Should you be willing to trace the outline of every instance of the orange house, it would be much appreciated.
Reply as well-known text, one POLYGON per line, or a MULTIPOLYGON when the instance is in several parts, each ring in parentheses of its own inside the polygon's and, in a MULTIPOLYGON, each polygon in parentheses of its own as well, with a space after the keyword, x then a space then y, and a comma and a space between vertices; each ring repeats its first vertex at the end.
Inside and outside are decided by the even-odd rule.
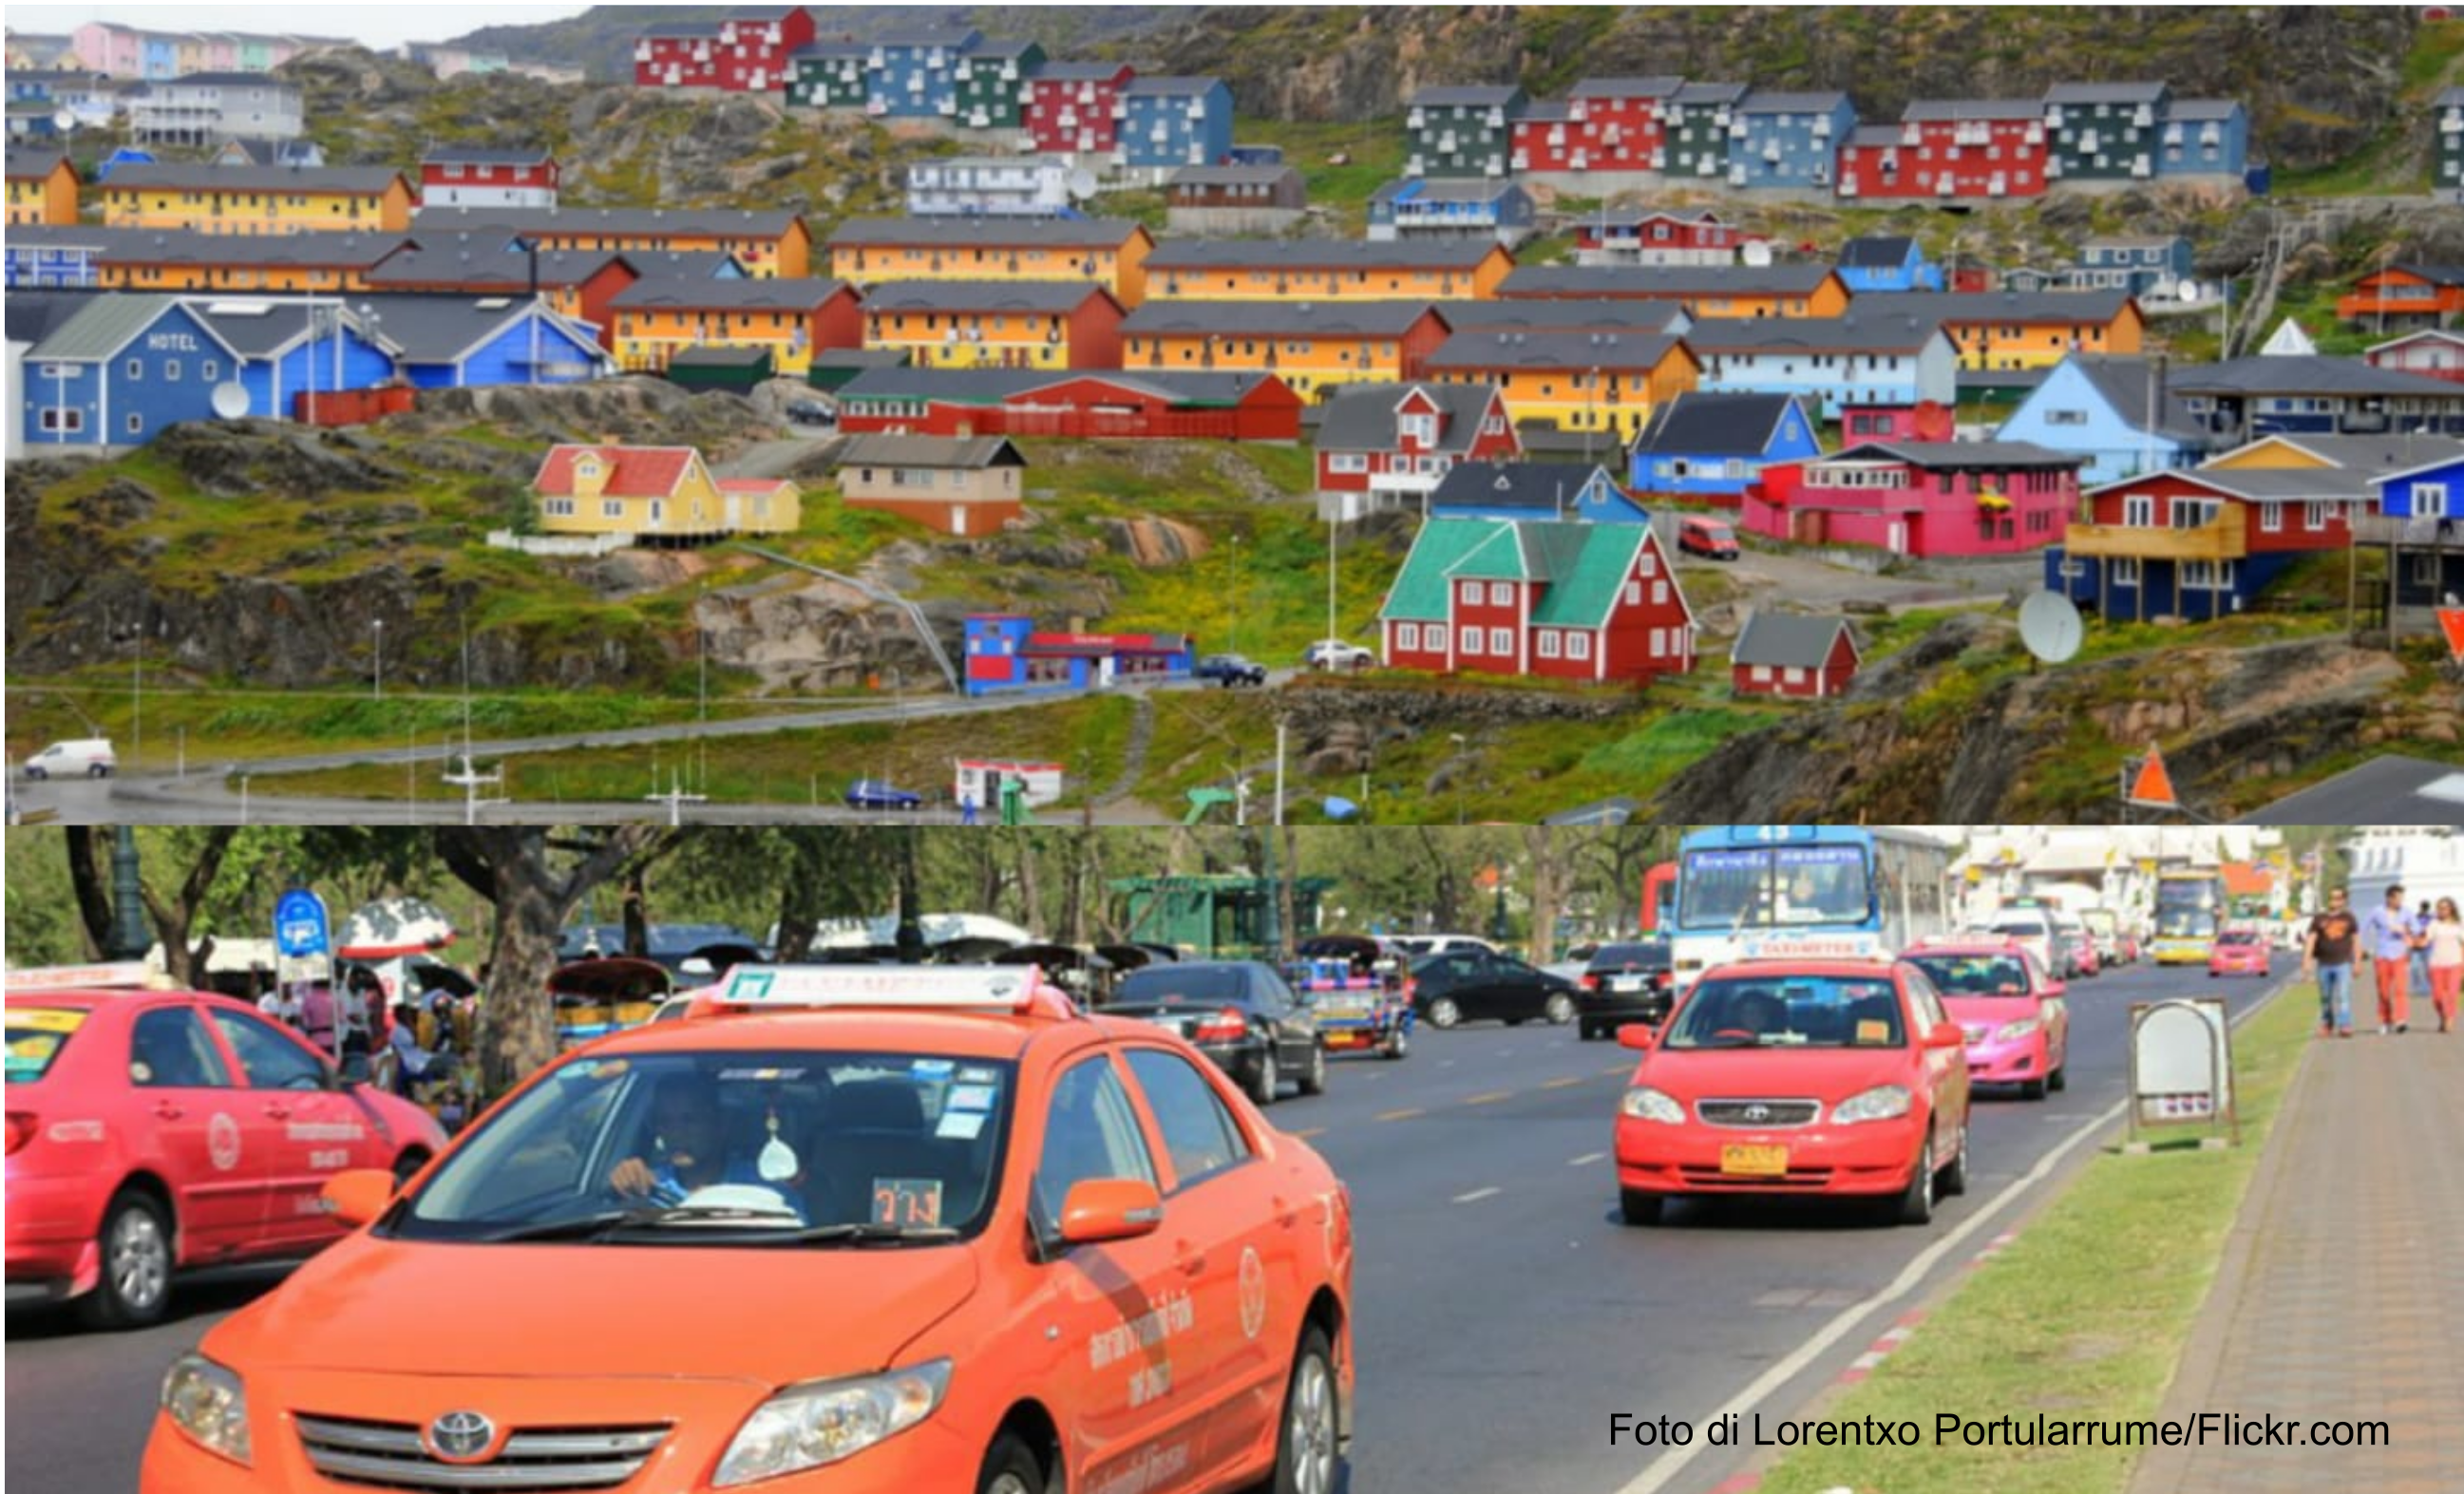
POLYGON ((1192 239, 1159 243, 1147 260, 1148 282, 1158 299, 1490 299, 1516 266, 1512 254, 1493 240, 1369 242, 1330 239, 1286 240, 1192 239))
POLYGON ((1834 268, 1822 266, 1520 266, 1505 278, 1496 295, 1507 299, 1612 298, 1675 301, 1694 318, 1831 318, 1847 310, 1852 293, 1834 268))
POLYGON ((71 226, 77 222, 80 178, 67 157, 55 149, 11 146, 6 151, 6 224, 12 226, 23 224, 71 226))
POLYGON ((308 167, 135 164, 120 165, 100 187, 106 226, 152 230, 191 229, 212 234, 276 235, 305 231, 403 233, 408 229, 417 195, 407 175, 390 167, 308 167))
POLYGON ((1643 334, 1463 332, 1450 337, 1427 362, 1428 377, 1442 383, 1496 385, 1517 424, 1540 419, 1567 431, 1608 433, 1628 439, 1639 435, 1657 408, 1698 386, 1701 365, 1680 339, 1664 333, 1643 334))
MULTIPOLYGON (((534 282, 532 257, 494 235, 429 235, 382 265, 370 277, 371 290, 527 297, 534 282)), ((643 276, 631 257, 612 252, 549 251, 537 255, 536 284, 539 294, 558 315, 599 328, 601 344, 613 352, 612 298, 643 276)))
POLYGON ((2464 309, 2464 267, 2392 263, 2359 278, 2353 291, 2339 298, 2336 315, 2346 322, 2384 324, 2387 330, 2406 331, 2445 326, 2464 309))
POLYGON ((2136 356, 2144 351, 2145 319, 2135 298, 2122 289, 2075 292, 1942 294, 1917 293, 1866 294, 1856 297, 1856 311, 1938 321, 1958 346, 1960 368, 1977 370, 2051 368, 2072 354, 2136 356))
POLYGON ((1317 399, 1347 384, 1405 382, 1419 379, 1426 362, 1448 336, 1448 324, 1425 300, 1251 302, 1155 299, 1133 313, 1122 322, 1124 370, 1271 370, 1303 398, 1317 399))
POLYGON ((861 346, 865 322, 857 296, 843 282, 816 279, 684 280, 662 278, 634 283, 613 297, 614 351, 620 367, 632 371, 663 371, 677 350, 697 347, 759 347, 771 351, 776 375, 803 377, 817 349, 851 349, 861 346))
POLYGON ((890 282, 874 286, 863 300, 867 349, 907 351, 914 367, 1005 367, 1057 370, 1117 369, 1121 363, 1120 328, 1125 312, 1102 286, 1066 282, 924 281, 890 282))
POLYGON ((924 217, 850 219, 828 241, 831 271, 838 278, 865 287, 887 281, 934 280, 1089 281, 1103 286, 1124 308, 1134 311, 1146 297, 1148 259, 1156 245, 1142 224, 1121 219, 1046 220, 924 217))
POLYGON ((374 273, 408 251, 410 241, 398 234, 297 233, 285 235, 222 235, 188 231, 115 231, 97 260, 99 284, 105 289, 148 292, 353 292, 379 289, 374 273))
POLYGON ((422 209, 412 219, 413 231, 422 234, 499 231, 542 249, 583 252, 722 252, 733 255, 754 278, 802 278, 811 275, 811 234, 802 217, 794 212, 713 209, 457 207, 422 209))

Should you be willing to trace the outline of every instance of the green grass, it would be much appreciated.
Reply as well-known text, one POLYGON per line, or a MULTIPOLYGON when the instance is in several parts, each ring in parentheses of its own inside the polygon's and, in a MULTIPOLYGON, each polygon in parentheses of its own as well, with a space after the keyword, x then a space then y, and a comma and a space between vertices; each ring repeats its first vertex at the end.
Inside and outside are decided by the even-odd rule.
POLYGON ((1331 227, 1338 235, 1356 236, 1365 227, 1367 203, 1380 186, 1400 176, 1406 153, 1402 120, 1393 117, 1353 121, 1290 121, 1246 119, 1236 120, 1235 136, 1242 143, 1283 146, 1286 162, 1302 172, 1309 206, 1329 209, 1337 220, 1331 227), (1340 153, 1349 159, 1344 165, 1331 165, 1330 158, 1340 153))
POLYGON ((1932 1437, 1936 1416, 2087 1418, 2107 1422, 2154 1417, 2218 1265, 2229 1233, 2307 1037, 2311 1015, 2300 991, 2275 1000, 2234 1034, 2234 1064, 2244 1142, 2237 1150, 2100 1155, 1991 1263, 1982 1268, 1868 1379, 1825 1409, 1832 1421, 1914 1419, 1925 1434, 1916 1448, 1830 1449, 1788 1455, 1763 1481, 1764 1494, 1809 1494, 1842 1486, 1902 1494, 2095 1494, 2125 1487, 2137 1454, 2129 1448, 1969 1448, 1955 1439, 1937 1448, 1932 1437))

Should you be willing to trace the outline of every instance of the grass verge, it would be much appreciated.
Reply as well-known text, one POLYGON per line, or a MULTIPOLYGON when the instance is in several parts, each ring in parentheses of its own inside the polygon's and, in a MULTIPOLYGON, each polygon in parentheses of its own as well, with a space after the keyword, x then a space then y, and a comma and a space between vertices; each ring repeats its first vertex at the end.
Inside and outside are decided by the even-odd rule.
POLYGON ((2203 1301, 2309 1030, 2309 1005, 2301 992, 2289 990, 2235 1032, 2233 1048, 2245 1143, 2235 1150, 2096 1156, 2008 1249, 1980 1270, 1868 1379, 1828 1408, 1833 1421, 1914 1419, 1924 1434, 1915 1448, 1828 1449, 1787 1456, 1761 1483, 1762 1494, 1807 1494, 1841 1487, 1903 1494, 2092 1494, 2124 1488, 2138 1454, 2130 1448, 1978 1448, 1932 1442, 1936 1416, 1952 1413, 1973 1419, 2053 1417, 2113 1421, 2154 1417, 2203 1301))

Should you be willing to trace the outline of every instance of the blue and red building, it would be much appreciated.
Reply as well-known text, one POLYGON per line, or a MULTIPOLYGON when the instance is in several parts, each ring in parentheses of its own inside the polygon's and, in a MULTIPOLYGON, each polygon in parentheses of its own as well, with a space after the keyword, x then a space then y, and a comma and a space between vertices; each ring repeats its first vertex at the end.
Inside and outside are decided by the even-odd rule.
POLYGON ((1170 633, 1095 634, 1038 630, 1032 619, 1018 614, 978 614, 965 618, 964 692, 971 697, 1001 693, 1067 693, 1134 683, 1143 684, 1189 677, 1194 663, 1195 642, 1186 635, 1170 633))

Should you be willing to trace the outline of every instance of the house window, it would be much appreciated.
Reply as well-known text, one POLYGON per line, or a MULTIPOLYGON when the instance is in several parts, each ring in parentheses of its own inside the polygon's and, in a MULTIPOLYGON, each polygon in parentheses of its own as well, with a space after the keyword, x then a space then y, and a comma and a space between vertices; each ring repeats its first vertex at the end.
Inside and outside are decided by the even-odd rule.
POLYGON ((548 517, 572 517, 576 512, 576 504, 574 499, 567 497, 551 497, 542 501, 542 512, 548 517))
POLYGON ((1666 629, 1653 627, 1650 631, 1650 654, 1655 659, 1664 657, 1666 652, 1666 629))
POLYGON ((143 376, 143 362, 134 358, 127 361, 125 371, 126 378, 131 381, 141 381, 143 376))
POLYGON ((2087 422, 2087 414, 2084 410, 2075 409, 2054 409, 2046 412, 2045 419, 2048 426, 2084 426, 2087 422))
POLYGON ((620 499, 602 499, 602 517, 612 519, 621 519, 625 513, 625 502, 620 499))
POLYGON ((1434 444, 1437 438, 1437 417, 1432 414, 1414 414, 1401 417, 1399 425, 1400 437, 1405 441, 1427 445, 1434 444))
POLYGON ((1773 680, 1772 668, 1766 666, 1754 666, 1750 668, 1749 678, 1751 683, 1768 684, 1773 680))
POLYGON ((2213 591, 2233 589, 2234 566, 2233 561, 2190 560, 2182 563, 2182 584, 2187 589, 2213 591))
POLYGON ((1642 590, 1640 582, 1637 580, 1629 580, 1624 586, 1624 602, 1627 606, 1640 605, 1642 598, 1642 590))
POLYGON ((1513 636, 1511 630, 1507 628, 1492 628, 1489 633, 1490 651, 1494 656, 1505 657, 1510 656, 1515 652, 1513 636))
POLYGON ((2412 585, 2425 588, 2438 586, 2442 574, 2439 563, 2441 557, 2434 554, 2416 554, 2410 556, 2409 581, 2412 585))
POLYGON ((133 413, 126 416, 125 427, 126 433, 133 435, 142 434, 143 428, 143 423, 142 415, 133 413))
POLYGON ((2305 527, 2308 531, 2317 532, 2325 529, 2333 516, 2333 506, 2330 502, 2313 500, 2305 504, 2305 527))
POLYGON ((2142 561, 2136 558, 2118 558, 2111 560, 2110 582, 2114 587, 2137 587, 2141 581, 2142 561))
POLYGON ((1655 605, 1664 605, 1668 600, 1668 582, 1663 580, 1653 582, 1652 601, 1655 605))
POLYGON ((163 365, 165 382, 179 382, 182 374, 181 363, 177 360, 166 360, 163 365))
POLYGON ((1484 630, 1475 626, 1464 626, 1459 629, 1458 651, 1465 656, 1478 656, 1483 653, 1484 630))
POLYGON ((1411 623, 1398 624, 1397 630, 1397 647, 1399 651, 1419 649, 1419 625, 1411 623))
POLYGON ((2129 527, 2145 528, 2154 526, 2154 499, 2152 494, 2129 494, 2124 497, 2123 512, 2123 524, 2129 527))
POLYGON ((2259 505, 2260 523, 2259 527, 2262 533, 2277 533, 2282 530, 2282 504, 2267 503, 2259 505))
POLYGON ((1566 635, 1566 658, 1575 661, 1588 661, 1591 655, 1591 635, 1587 632, 1570 630, 1566 635))
POLYGON ((2414 482, 2411 487, 2410 513, 2414 518, 2444 518, 2449 516, 2447 488, 2445 483, 2414 482))
POLYGON ((1561 657, 1561 635, 1557 629, 1541 629, 1537 636, 1537 655, 1544 659, 1556 659, 1561 657))
POLYGON ((83 425, 83 410, 77 408, 55 406, 41 410, 40 428, 45 431, 59 433, 73 433, 81 431, 83 425))
POLYGON ((218 377, 218 363, 213 360, 203 360, 201 363, 201 377, 205 382, 213 383, 218 377))

